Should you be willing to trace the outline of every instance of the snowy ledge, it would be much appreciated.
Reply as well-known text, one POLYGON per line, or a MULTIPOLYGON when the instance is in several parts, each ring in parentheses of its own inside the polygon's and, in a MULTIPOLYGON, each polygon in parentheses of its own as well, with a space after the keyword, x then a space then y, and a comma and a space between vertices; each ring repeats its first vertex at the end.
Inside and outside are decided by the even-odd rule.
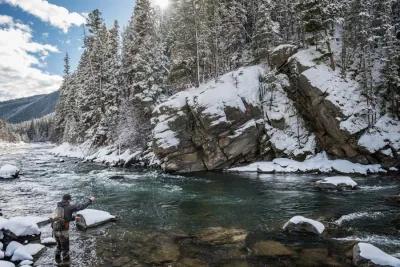
POLYGON ((267 162, 256 162, 245 166, 228 169, 227 172, 246 172, 269 173, 329 173, 352 174, 358 174, 365 175, 373 173, 385 173, 386 171, 380 164, 370 165, 364 165, 357 163, 353 163, 346 160, 330 160, 325 152, 324 152, 302 162, 284 158, 280 158, 267 162))

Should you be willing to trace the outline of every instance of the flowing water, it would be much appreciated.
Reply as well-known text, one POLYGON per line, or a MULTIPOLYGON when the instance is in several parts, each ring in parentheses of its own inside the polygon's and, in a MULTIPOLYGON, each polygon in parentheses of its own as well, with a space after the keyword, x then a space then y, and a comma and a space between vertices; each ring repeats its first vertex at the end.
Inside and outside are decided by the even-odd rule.
MULTIPOLYGON (((84 232, 79 232, 73 226, 71 233, 72 266, 136 266, 140 266, 141 259, 135 259, 140 252, 134 251, 138 249, 128 237, 155 234, 161 236, 176 235, 190 235, 209 227, 233 227, 247 230, 257 238, 276 235, 285 243, 285 238, 280 235, 282 225, 292 216, 301 215, 319 220, 336 228, 329 240, 339 247, 348 241, 361 240, 373 243, 393 255, 400 255, 400 236, 394 219, 399 217, 400 209, 386 204, 384 200, 385 196, 396 194, 400 191, 400 182, 395 177, 373 176, 366 177, 356 176, 352 178, 360 184, 360 190, 348 192, 322 192, 313 188, 312 181, 325 177, 320 175, 303 175, 295 174, 279 175, 257 174, 202 173, 185 176, 164 174, 156 171, 144 171, 109 168, 89 163, 82 163, 78 160, 65 158, 63 162, 48 152, 52 145, 44 144, 1 146, 0 155, 0 165, 8 163, 20 166, 24 172, 20 178, 10 181, 0 181, 0 205, 5 217, 24 215, 48 216, 64 193, 70 193, 77 202, 92 194, 98 198, 93 208, 109 211, 119 218, 118 222, 84 232)), ((54 248, 49 248, 37 262, 43 266, 53 266, 53 258, 54 248)), ((50 227, 43 228, 43 237, 51 235, 50 227)))

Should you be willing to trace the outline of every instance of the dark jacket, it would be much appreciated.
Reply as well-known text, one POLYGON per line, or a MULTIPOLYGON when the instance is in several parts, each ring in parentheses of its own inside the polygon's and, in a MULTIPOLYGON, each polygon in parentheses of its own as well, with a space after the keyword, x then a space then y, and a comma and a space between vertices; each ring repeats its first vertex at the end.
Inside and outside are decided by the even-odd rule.
POLYGON ((75 220, 74 219, 73 213, 84 209, 88 207, 92 202, 90 199, 85 202, 72 205, 67 201, 62 201, 58 203, 57 204, 58 207, 60 207, 64 208, 64 218, 67 222, 71 222, 75 220))

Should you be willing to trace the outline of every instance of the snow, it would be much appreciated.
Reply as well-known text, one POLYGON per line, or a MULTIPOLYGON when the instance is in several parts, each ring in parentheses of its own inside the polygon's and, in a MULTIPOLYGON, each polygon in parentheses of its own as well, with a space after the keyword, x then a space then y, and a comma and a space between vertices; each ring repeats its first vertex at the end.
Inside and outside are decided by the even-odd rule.
MULTIPOLYGON (((396 151, 400 151, 400 121, 393 119, 388 116, 382 116, 377 122, 374 127, 362 135, 358 142, 358 144, 368 150, 369 152, 374 153, 383 149, 390 147, 396 150, 396 151)), ((384 153, 392 157, 391 149, 389 153, 384 153)))
POLYGON ((315 182, 318 184, 331 184, 337 186, 343 185, 352 187, 353 188, 357 186, 358 185, 354 180, 347 176, 336 176, 332 177, 328 177, 322 180, 315 182))
POLYGON ((11 261, 16 262, 16 261, 33 260, 33 258, 31 254, 30 254, 28 250, 26 250, 25 246, 19 246, 14 252, 12 256, 11 261))
POLYGON ((3 230, 7 230, 19 237, 22 236, 39 235, 41 232, 38 227, 37 222, 34 218, 39 218, 37 217, 31 217, 29 216, 25 217, 17 217, 11 218, 1 225, 3 230))
POLYGON ((287 221, 283 227, 283 229, 286 229, 291 223, 294 224, 300 224, 305 223, 310 224, 317 230, 319 234, 322 234, 324 232, 325 228, 325 226, 321 223, 317 221, 303 217, 304 216, 293 216, 288 222, 287 221))
POLYGON ((46 245, 52 245, 56 244, 56 242, 55 238, 51 237, 46 237, 48 238, 44 238, 41 240, 41 244, 46 245))
POLYGON ((381 212, 354 212, 356 213, 352 213, 345 215, 342 216, 334 222, 334 223, 338 225, 342 225, 345 222, 356 220, 364 218, 377 218, 383 215, 383 213, 381 212))
POLYGON ((227 73, 215 80, 202 84, 197 88, 192 88, 178 93, 172 96, 166 101, 156 107, 153 112, 156 117, 154 121, 155 125, 153 133, 153 137, 158 146, 165 149, 177 146, 180 140, 177 133, 172 130, 169 125, 185 114, 182 111, 187 105, 206 116, 211 120, 210 124, 212 127, 222 124, 229 124, 225 111, 226 107, 234 108, 246 113, 246 104, 259 105, 259 75, 264 73, 265 69, 260 65, 246 67, 240 68, 238 70, 227 73))
POLYGON ((24 246, 18 242, 14 241, 11 241, 8 245, 6 249, 5 256, 10 257, 14 254, 15 250, 22 246, 24 246))
POLYGON ((400 259, 394 257, 384 252, 378 248, 368 243, 358 243, 357 246, 360 251, 360 256, 365 259, 369 260, 375 264, 378 265, 383 266, 387 266, 400 267, 400 259))
POLYGON ((332 160, 328 159, 327 154, 323 152, 316 155, 302 162, 297 161, 285 158, 277 158, 272 161, 256 162, 246 166, 228 169, 229 172, 250 172, 273 173, 310 173, 314 172, 327 173, 331 173, 336 172, 344 174, 359 174, 366 175, 370 173, 385 173, 385 171, 380 164, 370 165, 364 165, 344 160, 332 160))
POLYGON ((84 219, 87 227, 94 226, 101 223, 111 221, 109 220, 114 220, 116 217, 105 211, 98 210, 92 209, 84 209, 86 210, 79 211, 77 214, 82 216, 84 219))
POLYGON ((50 150, 50 154, 51 153, 57 156, 64 157, 78 158, 87 161, 91 161, 95 162, 102 163, 113 166, 121 166, 128 162, 137 158, 141 155, 142 151, 137 151, 133 152, 127 149, 122 152, 116 146, 112 146, 102 147, 94 149, 90 147, 89 142, 78 145, 73 145, 68 143, 64 143, 50 150))
POLYGON ((15 166, 10 164, 7 164, 0 167, 0 178, 6 179, 15 178, 17 177, 20 171, 18 167, 15 166))
POLYGON ((24 246, 24 250, 26 250, 30 255, 35 256, 39 254, 39 253, 45 249, 45 246, 41 244, 28 244, 24 246))
POLYGON ((14 266, 16 265, 11 262, 0 260, 0 267, 16 267, 14 266))
POLYGON ((20 261, 20 266, 25 266, 23 265, 28 266, 34 264, 32 263, 34 262, 29 260, 25 260, 21 262, 20 261))

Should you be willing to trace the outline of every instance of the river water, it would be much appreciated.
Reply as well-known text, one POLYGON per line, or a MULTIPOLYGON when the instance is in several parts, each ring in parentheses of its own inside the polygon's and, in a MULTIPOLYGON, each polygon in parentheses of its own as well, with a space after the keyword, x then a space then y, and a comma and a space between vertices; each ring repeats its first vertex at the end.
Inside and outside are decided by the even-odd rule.
MULTIPOLYGON (((171 236, 189 236, 208 227, 238 228, 247 230, 256 239, 268 238, 303 246, 313 246, 316 240, 287 240, 281 233, 281 226, 292 216, 301 215, 322 221, 327 225, 332 225, 335 230, 330 232, 329 241, 318 241, 317 248, 328 246, 341 247, 353 240, 361 240, 370 242, 393 255, 400 255, 400 235, 394 219, 399 217, 400 209, 386 204, 384 200, 385 196, 397 194, 400 190, 400 181, 394 177, 376 176, 363 177, 359 176, 352 177, 360 184, 360 190, 349 192, 322 192, 313 188, 312 181, 325 177, 320 175, 303 175, 295 174, 279 175, 257 174, 202 173, 185 176, 176 176, 153 171, 115 169, 65 158, 63 162, 48 151, 54 146, 47 144, 32 144, 26 145, 0 146, 0 165, 9 163, 21 166, 23 173, 20 178, 10 181, 0 181, 0 205, 5 217, 24 215, 48 216, 64 193, 70 193, 77 202, 92 194, 98 198, 93 208, 109 211, 119 218, 118 222, 84 232, 78 231, 72 226, 71 237, 72 266, 141 266, 152 265, 144 257, 150 249, 135 245, 162 239, 167 239, 171 236)), ((214 266, 220 266, 219 261, 229 263, 229 259, 200 252, 195 253, 183 252, 214 266)), ((54 248, 48 248, 36 263, 42 266, 53 266, 54 248)), ((258 261, 244 259, 244 255, 240 255, 240 260, 249 264, 239 266, 264 266, 258 261)), ((52 235, 49 226, 42 229, 44 237, 52 235)), ((282 266, 290 266, 290 263, 282 263, 282 266)), ((277 263, 269 266, 281 266, 277 263)))

